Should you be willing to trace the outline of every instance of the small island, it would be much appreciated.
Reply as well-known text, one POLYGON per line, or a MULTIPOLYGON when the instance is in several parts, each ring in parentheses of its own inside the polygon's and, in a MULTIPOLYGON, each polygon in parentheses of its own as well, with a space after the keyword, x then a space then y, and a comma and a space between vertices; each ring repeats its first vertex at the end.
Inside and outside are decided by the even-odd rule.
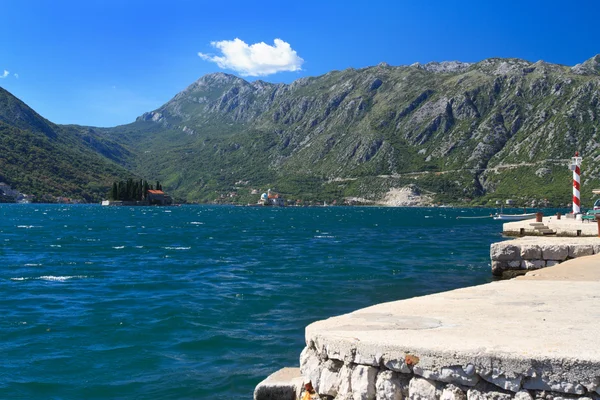
POLYGON ((114 182, 108 195, 109 199, 101 202, 102 206, 149 206, 153 205, 164 206, 168 206, 173 204, 173 199, 162 190, 162 186, 158 180, 155 186, 151 185, 145 180, 134 181, 132 178, 125 181, 118 181, 114 182))

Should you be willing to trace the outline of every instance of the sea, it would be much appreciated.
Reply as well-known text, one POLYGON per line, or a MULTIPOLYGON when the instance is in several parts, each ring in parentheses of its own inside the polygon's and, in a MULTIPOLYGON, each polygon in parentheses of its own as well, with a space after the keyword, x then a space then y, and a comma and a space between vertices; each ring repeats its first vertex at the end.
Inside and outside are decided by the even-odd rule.
POLYGON ((0 399, 252 399, 254 387, 270 374, 285 366, 299 366, 299 356, 304 346, 304 328, 311 322, 381 303, 491 282, 489 244, 501 240, 501 222, 488 218, 490 209, 343 207, 280 208, 217 206, 146 207, 105 207, 91 205, 4 204, 0 206, 0 399))

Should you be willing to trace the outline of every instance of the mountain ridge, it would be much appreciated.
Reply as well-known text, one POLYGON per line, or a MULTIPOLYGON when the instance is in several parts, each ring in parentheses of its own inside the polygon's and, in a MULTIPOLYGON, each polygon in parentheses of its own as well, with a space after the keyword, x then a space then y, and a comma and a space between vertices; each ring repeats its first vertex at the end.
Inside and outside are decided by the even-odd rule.
MULTIPOLYGON (((289 84, 273 84, 262 81, 249 82, 230 74, 216 73, 203 76, 156 110, 143 114, 137 121, 162 125, 160 136, 166 135, 215 162, 225 159, 207 153, 204 148, 208 142, 227 159, 234 151, 250 153, 248 148, 253 134, 259 136, 265 151, 261 158, 273 175, 306 173, 319 176, 322 183, 336 179, 386 175, 395 176, 410 172, 427 171, 478 170, 468 178, 461 177, 456 192, 463 191, 468 199, 496 191, 501 184, 486 170, 495 171, 501 164, 512 165, 566 158, 577 146, 583 153, 596 146, 598 74, 594 67, 599 56, 594 56, 577 67, 512 59, 489 59, 474 63, 449 62, 392 66, 385 64, 363 68, 329 72, 321 76, 301 78, 289 84), (565 147, 550 146, 558 124, 565 133, 565 147), (574 129, 584 127, 584 135, 575 135, 574 129), (566 105, 578 102, 579 106, 566 109, 566 105)), ((150 148, 161 140, 148 136, 142 147, 150 148)), ((230 171, 244 181, 248 179, 239 169, 230 171)), ((382 197, 381 187, 373 192, 382 197)), ((189 165, 204 165, 192 160, 189 165)), ((561 198, 567 199, 566 189, 561 198)))
MULTIPOLYGON (((377 202, 394 190, 413 184, 432 195, 435 201, 471 204, 486 204, 495 198, 517 197, 526 202, 540 202, 549 197, 555 204, 567 204, 570 196, 569 172, 564 164, 576 149, 588 157, 600 159, 599 107, 600 89, 600 55, 571 67, 538 61, 492 58, 474 64, 455 61, 393 66, 383 63, 370 67, 332 71, 320 76, 301 78, 289 84, 245 80, 234 75, 219 72, 202 76, 159 108, 142 114, 132 123, 112 128, 71 127, 79 136, 83 133, 104 145, 104 151, 94 151, 138 175, 160 179, 167 190, 188 201, 211 201, 254 202, 252 192, 272 186, 290 197, 332 202, 355 197, 377 202)), ((599 168, 593 165, 584 171, 584 178, 597 183, 599 168)), ((592 196, 584 184, 583 195, 592 196)))

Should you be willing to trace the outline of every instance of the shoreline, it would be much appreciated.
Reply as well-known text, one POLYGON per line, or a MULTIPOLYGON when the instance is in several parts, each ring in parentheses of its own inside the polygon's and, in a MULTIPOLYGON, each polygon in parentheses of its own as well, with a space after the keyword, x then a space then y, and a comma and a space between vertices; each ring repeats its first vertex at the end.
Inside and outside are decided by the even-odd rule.
MULTIPOLYGON (((375 305, 312 323, 306 327, 306 346, 300 356, 300 367, 273 374, 256 386, 254 400, 280 399, 299 400, 305 383, 310 383, 321 399, 453 399, 457 400, 482 399, 600 399, 600 339, 594 322, 600 317, 600 242, 594 222, 590 227, 596 229, 595 235, 560 237, 534 236, 493 243, 489 249, 493 273, 495 264, 503 263, 523 276, 445 292, 375 305)), ((574 221, 563 221, 566 230, 574 221)))

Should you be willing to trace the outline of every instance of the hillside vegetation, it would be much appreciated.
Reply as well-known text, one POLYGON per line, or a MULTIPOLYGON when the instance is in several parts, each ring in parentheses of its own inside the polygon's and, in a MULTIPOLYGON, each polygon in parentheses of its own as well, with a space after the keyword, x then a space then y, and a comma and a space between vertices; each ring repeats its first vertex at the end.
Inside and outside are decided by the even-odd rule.
POLYGON ((130 155, 123 147, 95 134, 93 129, 70 126, 60 126, 49 122, 4 89, 0 88, 0 182, 5 182, 21 192, 34 195, 37 201, 55 201, 55 197, 66 197, 88 201, 98 201, 105 196, 113 180, 130 176, 128 171, 110 159, 130 155))
MULTIPOLYGON (((554 206, 568 204, 571 196, 571 174, 566 165, 576 150, 584 157, 582 197, 585 204, 591 197, 591 189, 599 185, 600 55, 573 67, 511 59, 488 59, 475 64, 449 62, 395 67, 384 64, 356 70, 333 71, 322 76, 299 79, 290 84, 275 84, 259 81, 249 82, 229 74, 217 73, 204 76, 156 110, 143 114, 133 123, 109 129, 53 125, 0 91, 0 132, 14 142, 26 132, 38 143, 29 150, 23 143, 14 154, 58 154, 56 163, 50 163, 37 181, 48 182, 44 190, 85 191, 86 184, 106 189, 113 176, 124 177, 124 169, 149 179, 160 179, 165 189, 179 199, 191 201, 257 202, 257 193, 270 187, 291 199, 334 202, 350 198, 365 202, 378 202, 408 186, 413 193, 423 193, 434 202, 470 204, 484 204, 510 198, 525 204, 547 201, 554 206)), ((8 180, 33 188, 26 178, 33 169, 12 161, 7 163, 22 172, 14 171, 8 180)), ((28 156, 45 161, 51 156, 28 156)))
POLYGON ((511 59, 490 59, 474 64, 453 62, 395 67, 384 64, 358 70, 333 71, 323 76, 299 79, 291 84, 273 84, 261 81, 249 82, 231 75, 217 73, 204 76, 157 110, 142 115, 135 123, 105 131, 108 137, 129 147, 135 156, 136 171, 160 178, 169 190, 191 201, 216 199, 225 192, 237 192, 241 203, 250 189, 272 187, 294 198, 331 201, 351 197, 380 201, 391 189, 413 184, 433 195, 436 201, 485 204, 492 199, 548 200, 556 205, 570 202, 571 179, 567 164, 577 149, 584 157, 583 196, 589 198, 593 186, 598 184, 598 167, 594 161, 599 155, 600 55, 573 67, 511 59))

